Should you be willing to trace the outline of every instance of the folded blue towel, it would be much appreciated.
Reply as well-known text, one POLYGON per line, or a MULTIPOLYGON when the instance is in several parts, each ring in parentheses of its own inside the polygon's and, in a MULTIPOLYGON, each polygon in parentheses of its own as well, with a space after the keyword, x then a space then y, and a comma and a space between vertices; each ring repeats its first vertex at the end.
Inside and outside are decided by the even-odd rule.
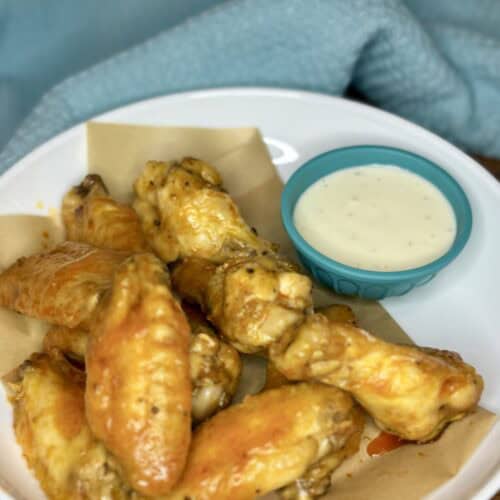
MULTIPOLYGON (((198 14, 173 26, 172 18, 166 29, 148 40, 64 80, 47 93, 24 121, 0 155, 0 172, 48 138, 74 124, 109 109, 140 99, 156 95, 201 88, 241 85, 276 86, 312 90, 341 95, 351 84, 373 103, 428 127, 467 150, 500 157, 500 3, 496 0, 408 0, 404 2, 396 0, 230 0, 200 13, 201 9, 218 0, 187 0, 198 14)), ((167 7, 155 3, 157 10, 166 9, 173 2, 163 2, 167 7)), ((0 0, 0 29, 2 22, 2 4, 0 0)), ((179 18, 187 17, 184 9, 179 18)), ((83 2, 77 9, 86 9, 83 2)))

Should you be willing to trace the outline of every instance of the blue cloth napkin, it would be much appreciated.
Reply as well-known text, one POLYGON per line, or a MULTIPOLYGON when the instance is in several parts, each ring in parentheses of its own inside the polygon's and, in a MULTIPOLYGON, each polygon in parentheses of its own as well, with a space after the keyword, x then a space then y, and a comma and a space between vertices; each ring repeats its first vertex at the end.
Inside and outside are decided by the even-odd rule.
MULTIPOLYGON (((67 78, 47 92, 25 119, 0 154, 0 172, 45 140, 74 124, 109 109, 147 97, 192 89, 241 85, 277 86, 313 90, 341 96, 351 84, 373 103, 428 127, 467 150, 500 157, 500 2, 493 0, 292 0, 204 0, 164 1, 122 0, 127 8, 111 10, 107 2, 71 2, 75 15, 59 19, 70 26, 62 30, 54 25, 54 39, 63 41, 73 33, 71 25, 79 26, 81 41, 96 39, 101 42, 67 49, 84 54, 55 67, 48 54, 38 66, 51 62, 57 76, 67 74, 152 35, 149 39, 67 78), (114 36, 102 32, 107 21, 114 36)), ((15 70, 5 69, 1 49, 17 32, 7 25, 0 42, 0 67, 1 84, 7 74, 15 82, 15 70)), ((44 38, 33 35, 32 43, 50 44, 52 30, 47 30, 44 38)), ((12 103, 18 89, 3 92, 4 103, 12 103)), ((0 31, 7 11, 12 11, 0 0, 0 31)), ((40 88, 51 83, 49 77, 35 81, 40 88)), ((20 114, 4 112, 5 119, 14 121, 20 114)), ((21 99, 20 112, 26 114, 28 105, 21 99)), ((4 134, 9 134, 9 124, 3 123, 4 134)), ((56 54, 62 49, 46 47, 56 54)), ((19 41, 24 36, 22 30, 17 33, 19 41)), ((36 91, 31 90, 31 100, 35 98, 36 91)))

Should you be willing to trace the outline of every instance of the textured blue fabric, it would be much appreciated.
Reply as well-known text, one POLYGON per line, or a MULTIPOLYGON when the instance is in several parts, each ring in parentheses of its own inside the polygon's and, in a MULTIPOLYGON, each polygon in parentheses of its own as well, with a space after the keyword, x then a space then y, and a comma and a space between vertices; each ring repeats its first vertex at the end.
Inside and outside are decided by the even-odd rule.
POLYGON ((45 92, 65 78, 155 35, 221 1, 217 0, 123 0, 116 1, 103 0, 0 0, 0 151, 8 138, 45 92))
MULTIPOLYGON (((0 154, 0 169, 4 169, 39 144, 64 129, 97 113, 146 97, 186 90, 221 86, 244 85, 276 86, 314 90, 341 95, 351 83, 373 103, 424 125, 469 150, 500 157, 500 3, 496 0, 408 0, 404 2, 396 0, 230 0, 170 27, 146 41, 59 83, 44 96, 0 154)), ((197 3, 197 12, 217 0, 197 3)))

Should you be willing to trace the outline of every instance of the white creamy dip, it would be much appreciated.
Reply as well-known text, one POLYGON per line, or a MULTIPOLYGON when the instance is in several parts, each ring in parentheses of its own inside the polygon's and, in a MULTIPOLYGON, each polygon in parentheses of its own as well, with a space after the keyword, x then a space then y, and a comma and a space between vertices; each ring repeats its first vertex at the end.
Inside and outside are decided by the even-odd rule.
POLYGON ((343 264, 362 269, 380 271, 393 271, 409 269, 424 265, 443 255, 452 245, 456 232, 456 222, 452 207, 443 194, 429 181, 405 169, 390 165, 367 165, 340 170, 322 178, 308 188, 300 197, 294 210, 294 223, 301 236, 319 252, 343 264))

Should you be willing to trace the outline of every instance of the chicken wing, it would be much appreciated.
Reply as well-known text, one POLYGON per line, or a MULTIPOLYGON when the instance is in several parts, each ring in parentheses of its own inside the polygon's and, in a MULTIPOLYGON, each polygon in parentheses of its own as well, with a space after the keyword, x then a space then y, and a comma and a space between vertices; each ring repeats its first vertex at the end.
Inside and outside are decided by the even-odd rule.
POLYGON ((195 423, 206 419, 218 411, 229 405, 236 391, 241 373, 241 361, 238 352, 230 345, 218 337, 215 332, 205 320, 202 314, 190 305, 184 303, 183 308, 190 324, 192 333, 190 347, 190 368, 192 387, 192 416, 195 423))
POLYGON ((252 257, 232 259, 219 266, 214 266, 199 259, 187 259, 174 268, 172 275, 173 285, 184 298, 200 301, 209 319, 239 351, 249 353, 256 352, 264 349, 279 338, 287 327, 302 320, 304 312, 312 306, 310 279, 296 271, 294 266, 273 256, 252 257))
POLYGON ((91 330, 86 357, 87 378, 85 399, 87 419, 92 430, 121 465, 128 483, 141 493, 149 496, 166 494, 178 480, 184 468, 191 435, 191 389, 189 369, 189 339, 190 329, 184 314, 169 289, 163 263, 149 253, 130 257, 120 265, 115 274, 111 290, 103 299, 91 330))
POLYGON ((48 252, 18 259, 18 261, 0 274, 0 305, 39 319, 46 320, 54 324, 70 327, 81 325, 87 325, 104 291, 109 288, 114 271, 127 255, 126 253, 99 249, 81 243, 65 242, 48 252))
POLYGON ((269 347, 271 360, 282 374, 293 380, 317 380, 350 391, 383 428, 408 440, 426 441, 437 435, 448 422, 459 418, 475 407, 482 391, 482 381, 472 368, 461 361, 442 354, 385 343, 376 339, 362 330, 349 326, 355 319, 351 311, 341 306, 331 306, 325 310, 325 314, 308 314, 311 282, 299 280, 303 275, 287 271, 286 265, 272 257, 254 257, 243 259, 233 259, 221 265, 205 264, 201 260, 187 259, 174 269, 172 278, 174 285, 182 295, 202 303, 210 319, 238 350, 249 353, 269 347))
POLYGON ((347 394, 337 389, 319 384, 304 383, 279 388, 248 397, 241 403, 224 410, 200 426, 194 434, 186 469, 181 481, 168 498, 173 500, 190 498, 198 500, 251 499, 293 482, 328 454, 337 453, 342 457, 357 450, 364 421, 359 410, 347 394))
POLYGON ((144 232, 148 241, 160 257, 167 262, 175 261, 180 257, 198 257, 218 262, 222 262, 233 256, 264 254, 274 251, 276 247, 269 242, 258 237, 253 229, 248 226, 241 216, 237 207, 229 195, 222 189, 220 176, 213 167, 199 160, 185 157, 181 162, 148 162, 142 174, 136 181, 134 186, 136 197, 133 205, 141 220, 144 232))
POLYGON ((101 443, 94 438, 85 420, 84 407, 84 376, 61 359, 56 359, 44 354, 36 354, 20 369, 21 381, 15 385, 15 394, 12 400, 14 407, 14 427, 17 438, 30 468, 32 468, 44 491, 50 500, 84 499, 121 500, 129 497, 129 490, 121 480, 117 465, 101 443))
POLYGON ((134 252, 144 252, 149 251, 149 247, 144 236, 139 218, 136 213, 130 206, 116 202, 110 196, 104 183, 99 175, 92 174, 86 176, 82 183, 72 188, 64 197, 62 207, 62 217, 66 231, 66 236, 68 240, 83 242, 101 248, 134 252))
MULTIPOLYGON (((241 362, 238 352, 230 345, 217 336, 208 323, 191 307, 184 304, 183 308, 191 325, 192 332, 190 342, 189 361, 192 390, 192 417, 194 422, 199 422, 206 419, 230 403, 236 391, 241 371, 241 362)), ((54 349, 62 352, 77 362, 84 363, 85 354, 87 348, 88 332, 80 328, 71 329, 66 327, 52 326, 44 338, 44 350, 49 353, 54 349)))
POLYGON ((439 350, 391 344, 378 339, 363 330, 344 323, 332 322, 320 313, 305 317, 301 325, 290 328, 270 349, 270 357, 280 371, 288 378, 294 380, 314 380, 333 385, 350 392, 377 422, 380 427, 407 440, 427 441, 439 434, 447 423, 460 418, 477 404, 483 388, 482 379, 471 366, 463 362, 457 354, 439 350))

